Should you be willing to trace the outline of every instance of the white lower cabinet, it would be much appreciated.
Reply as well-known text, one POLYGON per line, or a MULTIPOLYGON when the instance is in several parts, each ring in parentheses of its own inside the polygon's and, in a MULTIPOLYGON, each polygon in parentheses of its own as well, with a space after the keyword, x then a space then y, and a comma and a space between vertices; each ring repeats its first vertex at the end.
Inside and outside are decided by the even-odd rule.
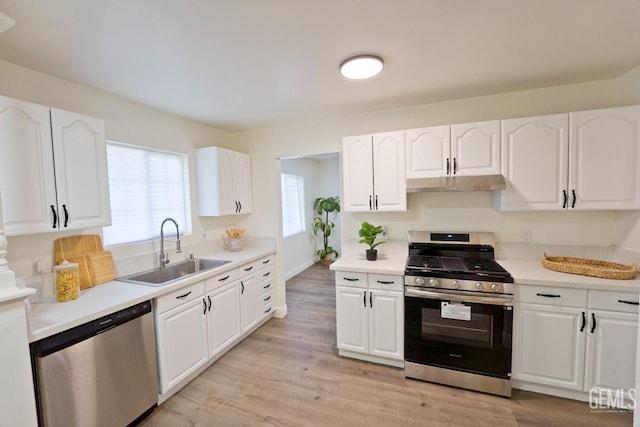
POLYGON ((336 305, 337 345, 340 355, 401 367, 404 366, 404 305, 403 282, 402 276, 394 276, 337 271, 336 276, 336 305))
POLYGON ((159 385, 160 403, 172 395, 205 368, 272 316, 262 313, 260 309, 272 314, 274 305, 273 272, 273 265, 274 254, 239 267, 228 270, 191 285, 186 286, 156 298, 155 302, 157 347, 159 371, 159 385), (263 274, 268 271, 268 279, 262 280, 258 289, 259 275, 258 264, 266 260, 269 266, 264 269, 263 274), (267 304, 260 302, 266 299, 267 304))
POLYGON ((212 292, 207 296, 208 300, 208 332, 209 356, 212 357, 217 354, 241 336, 242 332, 241 324, 240 301, 240 290, 237 284, 234 282, 212 292))
MULTIPOLYGON (((573 398, 587 400, 608 395, 629 398, 629 390, 635 388, 635 370, 638 323, 638 293, 518 285, 516 293, 516 314, 514 324, 513 378, 516 382, 515 387, 573 398)), ((624 401, 620 399, 618 403, 622 405, 624 401)))
POLYGON ((204 298, 204 287, 203 282, 198 283, 163 296, 157 299, 156 309, 157 315, 157 323, 156 327, 160 382, 160 394, 164 393, 179 383, 206 363, 208 359, 207 332, 207 305, 204 298))

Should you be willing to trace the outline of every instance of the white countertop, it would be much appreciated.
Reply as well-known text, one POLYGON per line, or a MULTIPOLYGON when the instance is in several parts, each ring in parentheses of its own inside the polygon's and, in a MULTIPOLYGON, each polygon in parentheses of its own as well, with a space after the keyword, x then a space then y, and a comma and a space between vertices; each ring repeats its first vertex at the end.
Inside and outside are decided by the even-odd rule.
POLYGON ((406 241, 394 240, 389 240, 377 247, 378 253, 378 259, 375 261, 367 261, 365 253, 366 245, 357 243, 349 244, 343 250, 342 256, 330 265, 330 269, 335 271, 368 272, 373 273, 395 275, 404 275, 405 266, 408 254, 408 245, 406 241))
POLYGON ((95 286, 82 291, 80 297, 76 300, 65 302, 50 301, 31 304, 32 308, 28 314, 29 334, 29 342, 33 342, 47 337, 144 301, 152 299, 177 289, 197 282, 226 270, 232 269, 275 252, 275 243, 260 242, 239 252, 220 251, 208 253, 199 257, 227 260, 232 261, 221 267, 203 272, 161 287, 156 287, 113 281, 95 286))
MULTIPOLYGON (((541 260, 505 260, 496 260, 513 276, 515 284, 572 287, 587 289, 635 292, 640 291, 640 278, 629 280, 613 280, 558 272, 543 268, 541 260)), ((366 246, 362 244, 351 243, 344 249, 341 257, 331 264, 330 269, 336 271, 346 271, 398 275, 404 275, 405 266, 408 253, 408 245, 406 241, 392 240, 378 247, 378 261, 367 261, 365 255, 366 246)))
POLYGON ((496 260, 513 276, 515 284, 569 287, 598 290, 603 290, 636 292, 640 291, 640 278, 628 280, 614 280, 559 272, 548 269, 542 266, 542 260, 538 261, 518 260, 496 260))

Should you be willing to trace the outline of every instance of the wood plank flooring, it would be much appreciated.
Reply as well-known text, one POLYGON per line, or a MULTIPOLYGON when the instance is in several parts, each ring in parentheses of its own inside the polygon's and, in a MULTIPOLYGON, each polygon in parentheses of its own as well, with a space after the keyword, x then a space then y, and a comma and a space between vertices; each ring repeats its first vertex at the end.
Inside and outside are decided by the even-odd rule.
POLYGON ((160 406, 141 424, 146 427, 227 426, 469 426, 632 426, 632 413, 592 413, 587 403, 516 390, 509 399, 404 378, 404 370, 345 358, 337 356, 335 330, 335 292, 334 275, 326 266, 316 264, 286 283, 288 315, 285 319, 272 319, 230 351, 179 392, 160 406))

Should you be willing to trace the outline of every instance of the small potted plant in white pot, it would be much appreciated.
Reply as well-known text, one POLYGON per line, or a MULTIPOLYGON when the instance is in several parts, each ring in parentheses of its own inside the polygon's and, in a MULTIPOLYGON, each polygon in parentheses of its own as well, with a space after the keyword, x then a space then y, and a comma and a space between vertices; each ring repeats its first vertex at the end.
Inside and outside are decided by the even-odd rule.
POLYGON ((360 238, 359 243, 363 243, 369 246, 369 249, 366 250, 366 259, 370 261, 375 261, 377 258, 377 251, 376 247, 386 242, 382 241, 376 241, 377 236, 383 232, 383 226, 375 226, 363 220, 359 233, 360 238))

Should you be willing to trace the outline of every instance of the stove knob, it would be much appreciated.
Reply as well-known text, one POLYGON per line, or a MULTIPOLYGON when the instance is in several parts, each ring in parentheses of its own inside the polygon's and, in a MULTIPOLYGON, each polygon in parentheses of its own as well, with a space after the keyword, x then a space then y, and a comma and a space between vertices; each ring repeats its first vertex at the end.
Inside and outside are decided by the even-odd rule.
POLYGON ((484 289, 484 284, 480 282, 476 282, 475 285, 475 289, 479 291, 483 291, 484 289))
POLYGON ((429 282, 430 286, 433 286, 434 287, 439 285, 439 283, 437 279, 430 279, 429 282))
POLYGON ((454 280, 452 283, 452 287, 455 289, 460 289, 461 285, 460 284, 457 280, 454 280))
POLYGON ((420 277, 419 277, 415 279, 415 284, 419 286, 423 286, 425 283, 425 282, 424 278, 420 277))
POLYGON ((494 292, 500 292, 500 286, 498 284, 494 283, 491 286, 491 290, 494 292))

